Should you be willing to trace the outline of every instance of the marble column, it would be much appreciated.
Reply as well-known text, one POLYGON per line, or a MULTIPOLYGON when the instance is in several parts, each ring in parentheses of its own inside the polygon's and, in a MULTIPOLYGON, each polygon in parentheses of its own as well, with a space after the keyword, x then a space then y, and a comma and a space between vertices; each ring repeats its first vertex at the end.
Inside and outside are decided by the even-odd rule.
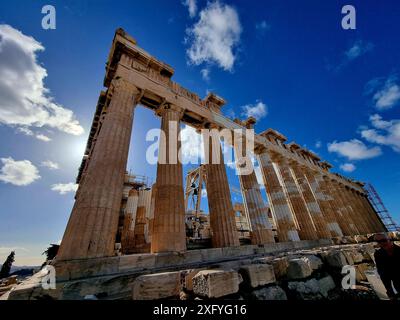
POLYGON ((343 192, 338 181, 332 179, 331 184, 337 203, 340 207, 341 213, 342 214, 343 224, 347 227, 345 228, 342 227, 343 231, 344 229, 344 234, 347 235, 353 236, 354 235, 359 234, 359 232, 355 223, 353 219, 352 212, 347 205, 346 199, 344 197, 343 192))
POLYGON ((257 159, 261 169, 263 179, 272 213, 273 213, 274 219, 277 225, 278 235, 279 242, 294 241, 298 241, 300 240, 291 208, 287 198, 281 185, 270 156, 267 150, 263 148, 256 149, 257 159))
POLYGON ((246 162, 248 166, 251 166, 250 173, 247 172, 248 168, 242 171, 241 162, 236 160, 237 169, 245 208, 248 214, 252 231, 251 232, 251 240, 253 244, 263 244, 273 242, 275 242, 272 230, 272 226, 268 219, 268 210, 262 198, 261 192, 253 166, 249 158, 246 162))
POLYGON ((342 195, 352 217, 354 224, 355 224, 358 231, 358 234, 362 235, 368 233, 368 229, 367 226, 364 221, 357 206, 357 205, 352 198, 349 188, 343 185, 340 185, 342 195))
POLYGON ((367 213, 368 214, 375 233, 384 232, 386 228, 385 228, 377 214, 375 210, 372 206, 367 196, 368 195, 360 194, 358 195, 361 197, 361 201, 367 213))
POLYGON ((366 213, 363 205, 360 198, 358 196, 358 191, 351 189, 350 192, 350 196, 352 200, 352 202, 356 207, 356 209, 359 214, 360 220, 361 218, 366 228, 365 229, 365 234, 372 233, 373 233, 373 228, 371 224, 371 222, 367 214, 366 213))
POLYGON ((132 127, 134 107, 136 103, 135 99, 139 91, 123 80, 113 80, 108 91, 111 100, 106 107, 106 115, 98 132, 95 146, 88 161, 85 176, 79 187, 73 209, 63 237, 57 257, 58 261, 63 260, 102 257, 114 255, 115 240, 118 228, 119 213, 120 209, 132 127))
POLYGON ((377 232, 376 224, 375 223, 372 217, 368 207, 367 208, 365 201, 364 203, 363 197, 359 191, 355 191, 355 196, 360 204, 360 205, 363 215, 369 226, 370 233, 374 233, 377 232))
POLYGON ((140 190, 139 193, 136 218, 134 235, 135 241, 135 253, 149 253, 151 245, 148 239, 146 234, 148 230, 149 222, 149 214, 151 203, 151 190, 140 190))
POLYGON ((157 166, 156 189, 154 208, 154 215, 151 246, 151 253, 182 251, 186 250, 186 241, 185 218, 184 200, 183 179, 182 165, 179 159, 180 141, 178 138, 180 129, 181 109, 175 106, 167 104, 159 108, 157 112, 161 117, 161 129, 162 133, 160 138, 159 159, 157 166))
POLYGON ((136 216, 138 204, 139 194, 138 190, 132 189, 129 192, 129 193, 125 210, 123 226, 121 237, 121 241, 122 253, 127 254, 134 251, 135 243, 135 232, 136 216))
POLYGON ((335 213, 335 209, 332 205, 332 201, 333 199, 330 195, 329 188, 326 182, 323 177, 320 173, 314 173, 308 172, 307 177, 309 180, 310 184, 314 189, 314 193, 323 212, 327 225, 332 237, 336 237, 343 236, 343 231, 339 225, 337 217, 335 213))
POLYGON ((276 163, 279 169, 282 179, 283 186, 286 191, 288 197, 294 212, 296 218, 299 225, 298 233, 301 240, 310 240, 317 239, 316 229, 313 222, 305 202, 299 190, 290 168, 288 162, 284 157, 278 156, 273 156, 272 161, 276 163))
POLYGON ((293 171, 293 174, 297 182, 299 189, 302 194, 304 200, 315 226, 317 235, 319 239, 327 239, 331 237, 330 232, 327 226, 327 223, 325 219, 322 211, 315 196, 306 176, 305 172, 307 168, 294 161, 293 160, 290 164, 293 171))
POLYGON ((212 138, 212 134, 203 134, 203 137, 205 156, 206 183, 206 187, 210 218, 210 225, 212 233, 212 243, 213 247, 221 247, 238 246, 240 245, 238 232, 236 227, 235 214, 233 209, 228 181, 219 136, 212 138), (213 161, 213 158, 217 159, 219 154, 219 161, 213 161))
POLYGON ((331 206, 334 210, 335 217, 342 231, 344 236, 349 236, 353 233, 352 232, 346 219, 344 211, 343 204, 338 194, 337 193, 335 188, 329 176, 324 174, 323 178, 327 187, 326 191, 329 197, 329 199, 331 206))

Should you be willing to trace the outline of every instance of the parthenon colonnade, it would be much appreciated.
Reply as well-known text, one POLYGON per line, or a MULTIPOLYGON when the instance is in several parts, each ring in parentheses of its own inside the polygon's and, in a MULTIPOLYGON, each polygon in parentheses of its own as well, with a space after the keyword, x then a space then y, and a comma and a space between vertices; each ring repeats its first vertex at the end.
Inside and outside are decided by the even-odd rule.
MULTIPOLYGON (((161 119, 161 128, 167 138, 159 144, 167 146, 176 138, 177 151, 180 145, 178 138, 180 122, 198 129, 209 128, 235 130, 248 128, 249 122, 234 121, 222 115, 220 110, 226 101, 214 94, 209 94, 203 99, 172 81, 173 69, 138 47, 136 41, 119 28, 114 38, 106 67, 104 86, 108 89, 100 94, 85 153, 78 177, 79 186, 74 206, 61 243, 57 261, 113 256, 115 244, 135 106, 139 104, 154 111, 161 119), (171 130, 170 122, 177 123, 177 130, 171 130)), ((355 235, 385 231, 385 227, 369 202, 361 183, 330 172, 330 165, 311 152, 294 143, 287 144, 284 136, 275 130, 270 129, 254 136, 255 155, 259 165, 277 232, 278 241, 294 241, 355 235)), ((153 188, 154 208, 154 220, 152 218, 151 253, 186 251, 185 218, 182 164, 174 159, 179 159, 178 151, 166 154, 159 153, 159 157, 168 160, 157 164, 157 179, 153 188)), ((239 242, 227 176, 224 163, 210 163, 206 163, 207 177, 207 187, 212 235, 213 247, 239 246, 239 242)), ((250 220, 253 243, 267 245, 275 240, 255 174, 252 170, 250 174, 238 174, 245 204, 250 220)), ((223 157, 220 144, 210 143, 206 159, 214 152, 223 157)), ((131 199, 137 199, 138 195, 132 192, 131 199)))

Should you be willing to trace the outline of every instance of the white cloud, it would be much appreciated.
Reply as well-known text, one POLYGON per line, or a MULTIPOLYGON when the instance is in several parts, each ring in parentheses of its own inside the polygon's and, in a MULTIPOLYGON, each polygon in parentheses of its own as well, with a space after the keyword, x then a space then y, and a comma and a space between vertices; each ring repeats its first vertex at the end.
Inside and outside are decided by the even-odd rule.
POLYGON ((372 43, 363 41, 364 40, 356 40, 343 54, 339 63, 330 63, 326 60, 326 68, 330 71, 338 72, 355 60, 361 56, 372 50, 373 50, 374 46, 372 43))
POLYGON ((249 104, 241 107, 242 111, 243 109, 242 115, 246 116, 247 117, 251 117, 251 116, 257 119, 258 120, 264 117, 268 114, 267 106, 261 101, 257 101, 256 104, 249 104))
POLYGON ((346 157, 350 160, 357 160, 368 159, 376 157, 381 155, 382 152, 379 146, 369 148, 361 141, 357 139, 351 139, 353 140, 340 142, 335 141, 328 144, 328 152, 335 152, 344 157, 346 157))
POLYGON ((375 129, 364 129, 360 132, 363 138, 370 142, 388 146, 392 148, 395 152, 400 152, 400 119, 396 119, 388 121, 382 120, 382 116, 375 114, 370 117, 371 123, 375 129))
POLYGON ((41 162, 41 166, 49 168, 51 170, 58 170, 59 168, 59 164, 55 162, 48 160, 41 162))
POLYGON ((33 136, 39 140, 46 142, 48 142, 52 140, 52 139, 45 135, 41 134, 34 133, 32 130, 26 127, 18 127, 17 130, 18 133, 21 133, 28 136, 33 136))
POLYGON ((201 196, 202 198, 206 198, 207 196, 207 191, 204 187, 201 192, 201 196))
POLYGON ((349 163, 345 163, 345 164, 340 165, 340 169, 346 172, 352 172, 356 170, 356 166, 353 164, 349 163))
POLYGON ((64 184, 60 183, 58 184, 54 184, 51 186, 51 190, 58 192, 59 192, 59 194, 63 195, 70 192, 76 192, 76 191, 78 188, 78 184, 72 183, 68 183, 64 184))
POLYGON ((40 178, 39 172, 37 168, 28 160, 15 161, 13 158, 9 157, 7 158, 2 158, 0 159, 3 164, 3 166, 0 171, 0 181, 18 186, 26 186, 32 183, 36 180, 40 178))
POLYGON ((206 81, 209 81, 210 79, 209 74, 210 76, 210 69, 206 68, 203 68, 201 71, 202 78, 206 81))
POLYGON ((26 127, 18 127, 17 130, 17 132, 24 134, 28 136, 32 136, 34 135, 33 131, 29 129, 26 127))
MULTIPOLYGON (((74 135, 81 135, 84 131, 82 127, 71 110, 67 109, 56 103, 50 95, 50 91, 44 85, 44 79, 47 75, 47 71, 41 65, 37 60, 37 52, 43 51, 44 47, 37 41, 33 38, 26 35, 8 25, 1 24, 0 27, 0 123, 16 127, 22 127, 23 133, 31 135, 29 131, 31 127, 46 127, 56 128, 63 132, 74 135)), ((43 135, 36 135, 36 138, 43 140, 43 135)))
POLYGON ((322 144, 322 142, 318 140, 317 142, 316 140, 315 146, 317 149, 321 148, 322 144))
POLYGON ((204 149, 202 136, 192 127, 186 125, 180 132, 181 146, 181 150, 182 162, 185 163, 199 164, 204 154, 204 149))
POLYGON ((392 75, 386 78, 376 78, 371 80, 366 84, 365 89, 365 94, 372 95, 372 99, 375 107, 379 110, 386 110, 391 108, 399 104, 400 100, 400 87, 398 83, 398 79, 397 75, 392 75))
POLYGON ((195 17, 195 16, 197 12, 197 5, 196 0, 185 0, 181 3, 188 8, 189 14, 191 18, 195 17))
POLYGON ((37 139, 42 141, 47 142, 51 141, 52 139, 45 135, 41 134, 37 134, 36 137, 37 139))
POLYGON ((207 5, 200 13, 200 17, 199 21, 187 30, 188 40, 190 47, 187 51, 189 62, 198 65, 205 63, 215 63, 225 70, 232 71, 236 57, 234 51, 235 47, 239 44, 242 29, 237 12, 234 8, 228 5, 215 1, 207 5))
POLYGON ((357 40, 345 53, 346 56, 348 60, 353 60, 366 53, 372 50, 374 46, 373 45, 372 43, 367 43, 361 40, 357 40))
POLYGON ((373 98, 375 101, 375 106, 376 106, 378 110, 382 110, 391 108, 395 105, 400 101, 400 88, 397 84, 393 83, 386 83, 384 87, 379 91, 374 94, 373 98))

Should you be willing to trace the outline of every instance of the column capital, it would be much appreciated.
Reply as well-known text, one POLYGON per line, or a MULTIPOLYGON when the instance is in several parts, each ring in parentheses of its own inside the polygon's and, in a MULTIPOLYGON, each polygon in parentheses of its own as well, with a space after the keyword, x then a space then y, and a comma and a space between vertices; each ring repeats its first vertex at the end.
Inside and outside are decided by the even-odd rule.
POLYGON ((119 90, 126 91, 130 91, 132 94, 137 95, 142 91, 142 90, 138 88, 134 85, 128 81, 119 76, 117 76, 112 80, 110 85, 109 87, 110 91, 109 91, 112 95, 115 91, 119 90))
POLYGON ((161 116, 167 112, 174 112, 179 114, 179 119, 181 119, 184 113, 184 109, 183 109, 176 105, 169 103, 164 102, 155 110, 156 115, 161 116))
POLYGON ((254 149, 254 153, 257 155, 260 155, 267 152, 268 149, 263 145, 259 144, 255 145, 254 149))
POLYGON ((272 151, 269 152, 272 162, 273 160, 273 162, 282 163, 280 164, 286 163, 287 159, 288 158, 286 158, 282 155, 279 153, 272 151))
POLYGON ((209 122, 207 121, 202 124, 202 129, 219 129, 217 130, 223 129, 220 126, 215 123, 209 122))
POLYGON ((300 168, 307 167, 296 160, 291 158, 288 159, 289 164, 300 168))

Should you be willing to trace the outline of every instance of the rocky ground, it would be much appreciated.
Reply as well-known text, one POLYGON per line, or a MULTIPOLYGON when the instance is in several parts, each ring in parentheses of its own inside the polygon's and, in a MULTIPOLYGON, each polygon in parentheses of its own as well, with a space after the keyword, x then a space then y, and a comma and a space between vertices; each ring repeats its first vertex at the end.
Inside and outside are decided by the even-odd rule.
POLYGON ((374 268, 373 256, 374 252, 374 244, 357 244, 326 247, 310 250, 302 250, 274 255, 266 257, 222 264, 213 269, 197 270, 189 270, 140 276, 134 283, 133 299, 155 299, 166 298, 193 299, 206 299, 211 298, 257 300, 342 300, 379 299, 375 292, 368 283, 365 272, 374 268), (354 266, 356 278, 356 285, 353 289, 347 290, 343 289, 341 283, 344 276, 341 272, 343 267, 349 265, 354 266), (183 279, 179 283, 178 278, 183 279))

